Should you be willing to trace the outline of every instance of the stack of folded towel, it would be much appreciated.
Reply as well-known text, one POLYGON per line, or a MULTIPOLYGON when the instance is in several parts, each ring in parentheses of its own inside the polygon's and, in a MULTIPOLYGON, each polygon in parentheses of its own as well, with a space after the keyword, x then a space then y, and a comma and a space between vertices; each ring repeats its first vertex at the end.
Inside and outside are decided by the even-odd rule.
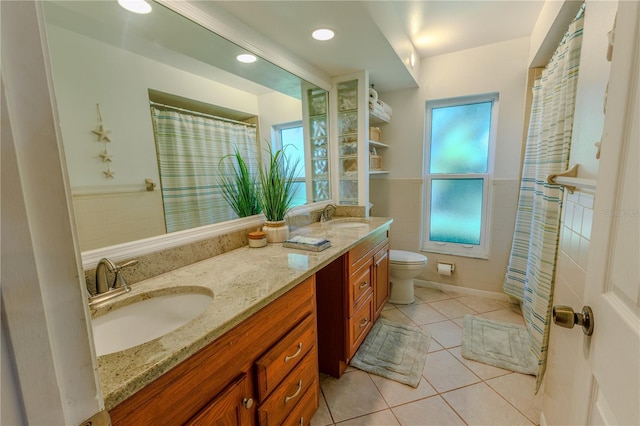
POLYGON ((387 104, 378 98, 377 92, 373 88, 369 88, 369 109, 372 114, 377 116, 387 121, 390 121, 392 113, 392 108, 387 104))

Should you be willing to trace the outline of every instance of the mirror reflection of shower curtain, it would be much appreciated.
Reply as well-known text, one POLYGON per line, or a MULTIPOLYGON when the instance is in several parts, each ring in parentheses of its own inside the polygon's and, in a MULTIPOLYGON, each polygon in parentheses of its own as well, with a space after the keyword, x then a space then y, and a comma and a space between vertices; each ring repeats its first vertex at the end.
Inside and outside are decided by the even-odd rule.
POLYGON ((563 191, 559 185, 547 183, 547 176, 564 171, 568 168, 583 30, 583 16, 581 12, 570 26, 564 41, 557 49, 549 63, 534 84, 530 123, 528 131, 513 241, 504 287, 506 293, 522 301, 523 314, 530 339, 531 350, 538 357, 537 390, 540 386, 546 368, 556 260, 560 227, 560 219, 563 191))
POLYGON ((234 153, 234 146, 238 149, 249 166, 257 171, 258 165, 258 151, 255 126, 241 124, 225 120, 220 120, 198 113, 190 114, 183 110, 177 111, 151 106, 167 233, 225 221, 238 218, 223 197, 218 181, 219 162, 225 156, 234 153))

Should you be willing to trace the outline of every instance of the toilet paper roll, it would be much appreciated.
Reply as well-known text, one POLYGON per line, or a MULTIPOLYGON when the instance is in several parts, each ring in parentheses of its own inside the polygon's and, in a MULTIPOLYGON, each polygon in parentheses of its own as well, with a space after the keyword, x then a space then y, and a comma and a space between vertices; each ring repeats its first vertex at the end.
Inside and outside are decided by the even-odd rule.
POLYGON ((452 272, 452 265, 448 264, 437 263, 437 271, 439 275, 446 276, 451 276, 452 272))

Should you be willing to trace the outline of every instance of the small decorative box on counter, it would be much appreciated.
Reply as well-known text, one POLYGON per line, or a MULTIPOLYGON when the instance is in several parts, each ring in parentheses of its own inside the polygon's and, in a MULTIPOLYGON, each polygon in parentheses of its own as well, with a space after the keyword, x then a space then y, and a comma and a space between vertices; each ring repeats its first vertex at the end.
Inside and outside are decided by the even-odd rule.
POLYGON ((258 231, 250 232, 248 234, 249 242, 249 246, 253 248, 257 248, 264 247, 267 245, 267 240, 265 232, 264 232, 257 230, 258 231))
POLYGON ((289 239, 288 239, 283 242, 283 247, 299 249, 307 250, 312 251, 321 251, 331 246, 331 242, 329 240, 318 238, 299 236, 295 236, 289 239))

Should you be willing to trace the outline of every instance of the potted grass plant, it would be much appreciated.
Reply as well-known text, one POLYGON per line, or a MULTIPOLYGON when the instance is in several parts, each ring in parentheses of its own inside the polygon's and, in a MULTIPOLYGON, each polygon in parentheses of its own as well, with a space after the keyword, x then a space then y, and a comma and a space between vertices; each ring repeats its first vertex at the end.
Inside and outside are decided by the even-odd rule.
POLYGON ((221 186, 223 198, 227 201, 238 217, 245 217, 261 213, 258 191, 258 174, 254 171, 252 171, 236 147, 233 154, 228 154, 221 159, 219 165, 219 181, 221 186))
POLYGON ((260 184, 259 197, 259 203, 266 220, 263 230, 266 234, 268 242, 282 242, 289 237, 289 229, 284 218, 291 208, 297 189, 294 185, 294 180, 299 168, 299 161, 291 162, 285 154, 284 149, 274 151, 269 148, 268 153, 269 162, 260 170, 259 177, 260 184))

